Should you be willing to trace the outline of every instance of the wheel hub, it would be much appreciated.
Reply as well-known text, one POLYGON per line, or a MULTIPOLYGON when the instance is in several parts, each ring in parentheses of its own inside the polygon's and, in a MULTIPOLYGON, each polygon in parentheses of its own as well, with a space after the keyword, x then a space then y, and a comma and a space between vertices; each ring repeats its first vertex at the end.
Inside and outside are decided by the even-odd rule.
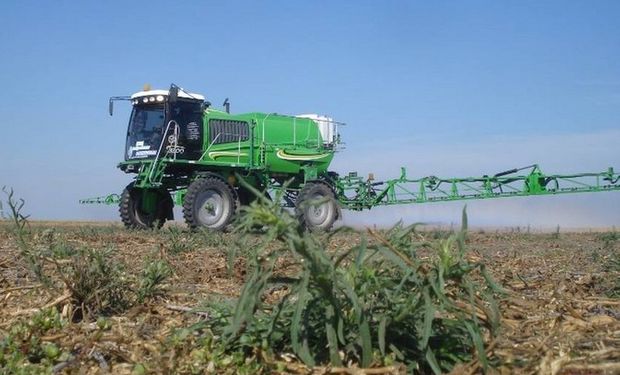
POLYGON ((308 221, 315 225, 319 225, 323 223, 328 219, 330 207, 329 202, 316 203, 312 203, 312 201, 318 201, 325 198, 322 195, 318 194, 311 197, 311 202, 308 208, 307 213, 307 217, 308 221))
POLYGON ((198 210, 197 215, 200 222, 207 226, 212 226, 218 223, 222 218, 224 210, 225 200, 217 191, 209 190, 204 192, 200 198, 201 202, 198 206, 198 210))

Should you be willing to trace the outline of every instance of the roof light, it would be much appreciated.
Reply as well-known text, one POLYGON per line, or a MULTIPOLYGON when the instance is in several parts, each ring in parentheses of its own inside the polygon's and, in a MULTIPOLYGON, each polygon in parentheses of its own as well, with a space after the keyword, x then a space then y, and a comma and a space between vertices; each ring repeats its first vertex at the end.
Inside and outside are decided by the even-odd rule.
POLYGON ((162 102, 164 99, 165 98, 161 95, 158 95, 156 98, 156 99, 158 102, 162 102))
POLYGON ((151 96, 150 98, 149 96, 149 101, 152 102, 156 101, 155 100, 155 97, 151 96))
POLYGON ((148 97, 144 97, 142 101, 144 102, 142 103, 148 103, 148 97))

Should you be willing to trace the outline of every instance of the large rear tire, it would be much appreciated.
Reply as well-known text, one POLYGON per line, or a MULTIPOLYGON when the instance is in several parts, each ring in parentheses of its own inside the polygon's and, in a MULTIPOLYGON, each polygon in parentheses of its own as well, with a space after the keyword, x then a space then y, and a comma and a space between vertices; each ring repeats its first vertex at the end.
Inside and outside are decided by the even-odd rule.
POLYGON ((191 229, 206 228, 219 231, 224 230, 231 221, 236 211, 237 203, 238 198, 235 191, 230 184, 219 178, 215 177, 207 177, 194 180, 189 186, 184 199, 183 210, 184 218, 187 224, 191 229))
POLYGON ((155 191, 156 195, 155 212, 148 212, 143 210, 142 203, 146 190, 145 189, 135 188, 133 182, 126 187, 121 195, 119 209, 121 219, 125 226, 130 229, 140 229, 161 228, 167 219, 171 219, 171 215, 173 204, 170 194, 164 189, 155 191))
POLYGON ((305 228, 311 231, 329 231, 338 217, 338 208, 334 193, 330 186, 325 183, 319 182, 309 182, 304 185, 297 198, 295 209, 296 215, 301 225, 305 228))

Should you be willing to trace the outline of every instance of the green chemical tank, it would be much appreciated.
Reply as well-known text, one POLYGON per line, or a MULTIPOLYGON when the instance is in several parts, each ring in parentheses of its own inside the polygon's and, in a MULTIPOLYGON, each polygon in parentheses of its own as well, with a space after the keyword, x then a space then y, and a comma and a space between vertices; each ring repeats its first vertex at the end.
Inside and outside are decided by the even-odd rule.
POLYGON ((311 228, 329 229, 338 215, 332 176, 328 170, 339 142, 337 123, 328 117, 312 114, 293 116, 256 112, 234 115, 229 113, 229 103, 225 101, 225 110, 214 109, 202 95, 191 93, 172 85, 169 90, 145 90, 126 97, 113 97, 110 101, 110 115, 115 100, 129 100, 133 107, 126 134, 125 160, 117 166, 125 172, 136 174, 134 181, 128 185, 120 196, 120 213, 125 226, 133 228, 146 228, 162 225, 165 220, 173 219, 173 201, 170 193, 175 193, 178 203, 182 205, 185 220, 191 228, 204 227, 219 230, 227 226, 241 205, 250 203, 257 196, 239 182, 240 178, 264 194, 286 185, 287 205, 296 208, 301 221, 311 228), (311 199, 327 198, 331 203, 307 209, 302 208, 302 202, 311 199))

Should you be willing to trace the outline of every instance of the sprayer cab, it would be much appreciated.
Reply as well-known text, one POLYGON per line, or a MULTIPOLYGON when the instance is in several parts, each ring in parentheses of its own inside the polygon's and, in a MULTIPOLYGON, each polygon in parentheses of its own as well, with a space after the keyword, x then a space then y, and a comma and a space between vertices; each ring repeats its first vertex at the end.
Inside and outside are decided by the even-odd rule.
POLYGON ((202 124, 202 115, 206 106, 202 95, 170 89, 170 91, 162 90, 149 90, 136 93, 131 96, 130 100, 133 107, 129 122, 126 136, 125 161, 144 159, 154 159, 160 152, 173 152, 181 159, 195 159, 200 157, 203 137, 202 124))

